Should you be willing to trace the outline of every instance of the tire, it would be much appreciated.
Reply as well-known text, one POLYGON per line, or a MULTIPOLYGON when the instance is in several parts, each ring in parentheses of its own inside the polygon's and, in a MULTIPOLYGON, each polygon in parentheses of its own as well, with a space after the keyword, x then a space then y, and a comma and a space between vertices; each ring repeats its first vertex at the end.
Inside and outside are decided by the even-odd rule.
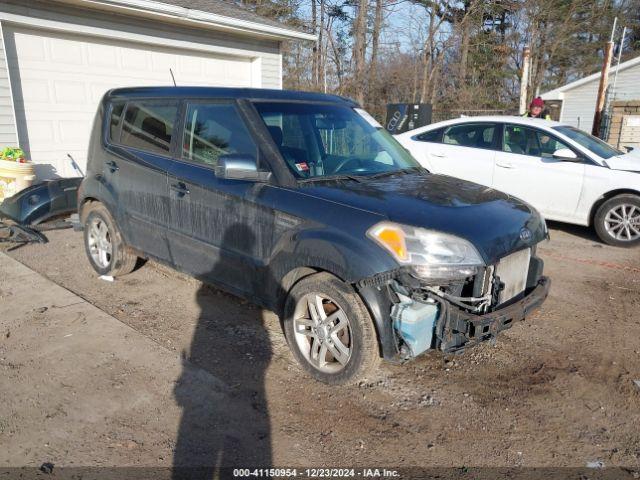
POLYGON ((85 251, 92 267, 100 275, 106 275, 115 277, 125 275, 133 271, 138 260, 137 256, 131 253, 123 241, 121 233, 111 215, 104 205, 98 202, 91 202, 82 209, 83 227, 85 251))
POLYGON ((375 369, 379 362, 380 356, 376 332, 370 314, 359 296, 352 287, 326 272, 305 277, 293 286, 287 297, 285 304, 283 325, 286 338, 294 356, 303 369, 317 380, 330 385, 339 385, 357 382, 375 369), (318 312, 318 297, 323 310, 315 321, 313 311, 318 312))
POLYGON ((597 234, 602 241, 610 245, 622 247, 631 247, 640 244, 640 197, 632 194, 623 194, 614 197, 604 202, 598 209, 594 217, 594 226, 597 234))

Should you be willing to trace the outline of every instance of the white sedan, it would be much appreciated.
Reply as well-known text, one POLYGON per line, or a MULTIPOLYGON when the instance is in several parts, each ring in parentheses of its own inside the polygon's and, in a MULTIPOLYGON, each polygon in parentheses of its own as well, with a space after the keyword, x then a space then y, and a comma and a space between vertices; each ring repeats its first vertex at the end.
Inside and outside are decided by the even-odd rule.
POLYGON ((519 117, 488 116, 460 118, 429 125, 399 135, 395 137, 425 168, 434 173, 445 174, 482 184, 518 197, 530 203, 548 219, 594 227, 599 237, 607 243, 619 246, 629 246, 640 243, 640 152, 623 153, 604 142, 574 127, 551 121, 519 117))

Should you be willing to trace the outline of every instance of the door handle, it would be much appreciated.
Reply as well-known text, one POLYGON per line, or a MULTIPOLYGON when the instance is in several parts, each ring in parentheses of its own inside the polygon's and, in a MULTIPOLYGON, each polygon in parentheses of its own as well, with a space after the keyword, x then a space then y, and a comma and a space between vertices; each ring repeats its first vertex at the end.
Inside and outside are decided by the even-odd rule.
POLYGON ((190 190, 188 189, 184 183, 180 182, 181 183, 173 184, 169 188, 173 191, 180 197, 190 194, 190 190))
POLYGON ((434 157, 441 158, 443 158, 447 156, 443 153, 438 152, 436 153, 432 153, 430 154, 434 157))
POLYGON ((113 173, 119 170, 119 168, 116 162, 112 160, 107 162, 106 161, 106 165, 112 173, 113 173))
POLYGON ((512 169, 514 168, 513 164, 512 164, 508 162, 496 162, 496 166, 507 169, 512 169))

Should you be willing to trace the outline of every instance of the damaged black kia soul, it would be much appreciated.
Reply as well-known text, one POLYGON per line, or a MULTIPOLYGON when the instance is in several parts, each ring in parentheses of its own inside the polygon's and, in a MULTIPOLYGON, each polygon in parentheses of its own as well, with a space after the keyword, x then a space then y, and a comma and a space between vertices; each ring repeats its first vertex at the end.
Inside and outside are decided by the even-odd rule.
POLYGON ((542 276, 543 263, 536 255, 536 244, 548 236, 544 220, 532 207, 507 195, 479 185, 426 172, 375 120, 348 99, 320 94, 250 89, 198 88, 133 88, 108 91, 99 108, 88 154, 87 174, 79 190, 79 206, 88 258, 97 273, 117 276, 132 272, 139 257, 152 258, 278 312, 293 355, 314 378, 333 385, 361 379, 381 358, 401 362, 429 350, 456 352, 496 336, 542 303, 549 290, 549 280, 542 276))

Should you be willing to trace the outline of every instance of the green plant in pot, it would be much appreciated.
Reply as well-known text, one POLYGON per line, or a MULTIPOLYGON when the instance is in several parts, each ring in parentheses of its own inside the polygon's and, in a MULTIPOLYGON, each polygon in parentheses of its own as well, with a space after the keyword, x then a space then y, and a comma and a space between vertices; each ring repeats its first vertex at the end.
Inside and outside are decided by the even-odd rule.
POLYGON ((18 163, 27 163, 27 158, 26 160, 24 152, 21 148, 15 147, 5 147, 0 153, 0 160, 17 162, 18 163))

